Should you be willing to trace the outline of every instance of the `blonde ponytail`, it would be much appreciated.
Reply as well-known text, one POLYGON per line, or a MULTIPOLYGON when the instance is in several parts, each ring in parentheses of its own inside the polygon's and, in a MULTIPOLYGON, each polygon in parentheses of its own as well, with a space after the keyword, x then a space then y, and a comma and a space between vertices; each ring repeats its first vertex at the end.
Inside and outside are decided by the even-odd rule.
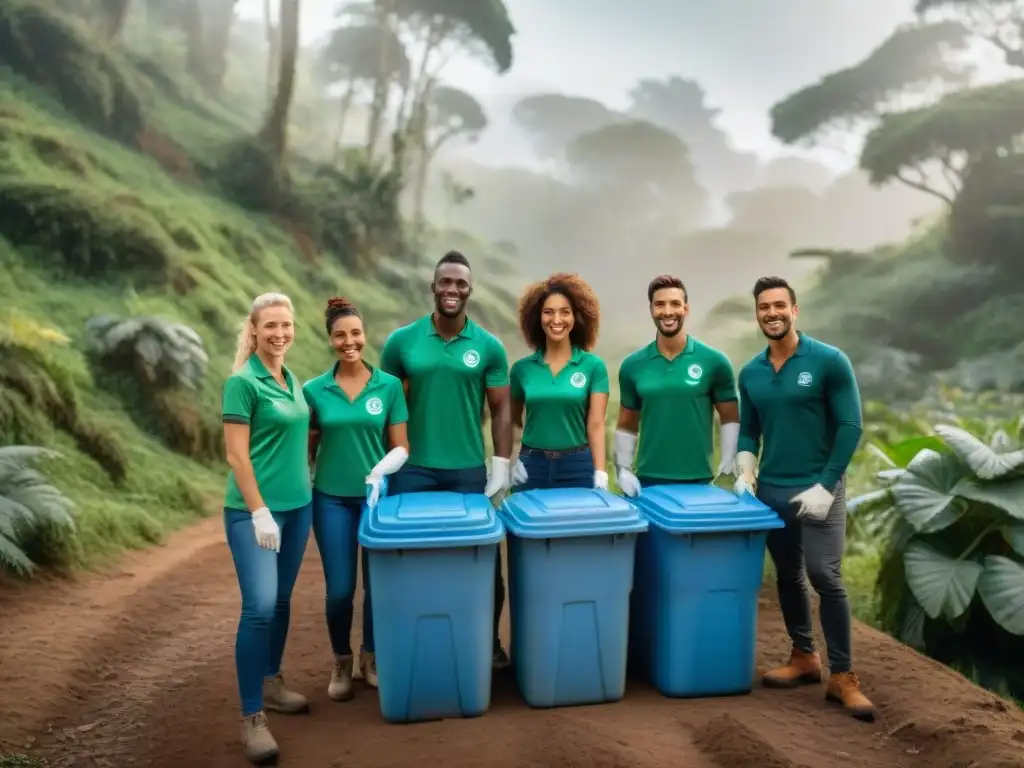
POLYGON ((256 325, 259 319, 259 313, 266 308, 276 306, 283 306, 294 312, 293 305, 289 297, 281 293, 264 293, 254 299, 249 314, 241 323, 234 361, 232 367, 232 373, 237 372, 246 364, 249 358, 256 350, 256 325))

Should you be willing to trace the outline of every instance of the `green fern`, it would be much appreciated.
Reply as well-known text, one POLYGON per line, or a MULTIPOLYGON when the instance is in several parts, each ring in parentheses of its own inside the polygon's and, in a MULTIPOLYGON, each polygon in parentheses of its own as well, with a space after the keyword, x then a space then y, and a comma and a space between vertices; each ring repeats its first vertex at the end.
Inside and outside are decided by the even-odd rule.
POLYGON ((57 489, 35 465, 40 460, 60 456, 55 452, 36 446, 0 446, 0 567, 22 574, 31 572, 36 566, 21 546, 26 538, 46 526, 69 527, 74 525, 74 503, 57 489))

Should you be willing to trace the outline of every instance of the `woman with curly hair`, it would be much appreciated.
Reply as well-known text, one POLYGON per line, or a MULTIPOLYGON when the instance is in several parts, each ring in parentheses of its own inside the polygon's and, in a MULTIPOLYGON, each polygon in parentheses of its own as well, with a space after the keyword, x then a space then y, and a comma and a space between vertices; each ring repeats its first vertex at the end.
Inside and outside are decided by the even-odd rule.
POLYGON ((609 391, 609 377, 605 363, 591 351, 597 339, 600 319, 599 302, 591 287, 576 274, 558 273, 528 287, 519 302, 520 329, 527 343, 535 352, 515 362, 510 371, 513 422, 523 429, 521 450, 511 475, 515 490, 574 487, 607 489, 605 422, 609 391))
MULTIPOLYGON (((326 584, 326 622, 335 660, 327 695, 337 702, 353 698, 353 657, 350 638, 352 624, 358 547, 357 533, 364 504, 376 505, 384 478, 398 471, 408 459, 407 406, 401 381, 362 360, 365 336, 360 312, 344 298, 331 298, 325 311, 326 333, 339 360, 326 372, 303 385, 303 393, 311 411, 309 457, 314 463, 312 525, 323 565, 326 584)), ((375 688, 377 684, 369 575, 365 553, 362 564, 363 588, 363 627, 359 666, 366 683, 375 688)))

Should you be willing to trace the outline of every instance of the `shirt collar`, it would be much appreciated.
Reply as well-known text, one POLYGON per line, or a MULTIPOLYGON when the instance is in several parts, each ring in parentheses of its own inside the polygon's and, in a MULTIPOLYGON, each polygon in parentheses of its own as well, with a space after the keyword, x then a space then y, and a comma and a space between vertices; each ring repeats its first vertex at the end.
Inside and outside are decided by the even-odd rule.
MULTIPOLYGON (((462 330, 457 335, 451 338, 470 339, 476 335, 476 325, 467 315, 465 319, 465 324, 462 330)), ((424 317, 425 328, 428 336, 440 337, 433 321, 433 312, 424 317)))
MULTIPOLYGON (((808 353, 810 345, 810 337, 806 337, 801 331, 797 331, 798 340, 798 344, 792 356, 793 357, 800 357, 808 353)), ((763 361, 770 364, 771 356, 771 350, 770 346, 766 346, 763 356, 763 361)))
MULTIPOLYGON (((692 335, 688 335, 686 344, 679 356, 691 354, 695 351, 696 341, 692 335)), ((659 349, 657 343, 657 338, 648 345, 648 356, 652 359, 664 356, 659 349)))
MULTIPOLYGON (((272 379, 273 377, 257 354, 253 353, 248 357, 247 366, 250 372, 257 378, 261 380, 272 379)), ((289 385, 292 378, 291 372, 286 366, 282 366, 282 371, 289 385)))
MULTIPOLYGON (((335 379, 340 362, 335 362, 322 376, 322 389, 328 389, 341 390, 335 379)), ((363 361, 363 363, 370 372, 370 377, 362 392, 366 392, 375 387, 380 383, 381 377, 379 369, 363 361)))
MULTIPOLYGON (((577 365, 581 362, 584 352, 585 351, 573 345, 572 350, 572 354, 568 363, 572 365, 577 365)), ((530 357, 533 361, 542 365, 545 365, 543 349, 538 349, 530 357)))

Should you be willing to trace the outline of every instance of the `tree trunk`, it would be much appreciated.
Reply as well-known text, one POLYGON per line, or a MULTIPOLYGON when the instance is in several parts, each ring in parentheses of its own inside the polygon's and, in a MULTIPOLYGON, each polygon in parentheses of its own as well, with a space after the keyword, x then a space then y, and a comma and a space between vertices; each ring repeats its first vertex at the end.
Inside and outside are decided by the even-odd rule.
POLYGON ((352 105, 355 94, 356 84, 354 79, 351 78, 341 99, 340 106, 339 122, 335 142, 333 156, 333 161, 336 165, 341 158, 344 147, 344 137, 346 121, 352 105))
POLYGON ((105 41, 110 42, 119 37, 126 21, 131 4, 130 0, 102 0, 102 18, 100 31, 105 41))
MULTIPOLYGON (((386 46, 381 45, 378 52, 377 73, 374 81, 369 123, 367 128, 366 149, 367 155, 372 158, 378 145, 383 125, 383 119, 387 109, 392 81, 392 74, 389 57, 393 52, 387 50, 386 46)), ((387 39, 391 29, 391 0, 378 0, 375 4, 376 21, 382 41, 387 39)))
POLYGON ((272 9, 271 0, 264 0, 264 10, 265 30, 268 49, 266 80, 266 90, 268 100, 272 98, 274 93, 275 75, 278 65, 280 34, 280 28, 274 23, 272 9))
POLYGON ((207 73, 206 85, 209 92, 216 93, 220 91, 227 72, 230 37, 235 18, 235 7, 238 0, 207 0, 208 22, 206 32, 206 59, 207 73))
POLYGON ((203 38, 203 23, 199 0, 188 0, 182 7, 182 16, 181 21, 186 40, 186 68, 189 74, 196 78, 202 83, 205 79, 204 45, 203 38))
POLYGON ((299 20, 299 10, 300 0, 281 0, 281 54, 276 93, 266 122, 259 136, 268 142, 278 161, 283 161, 287 145, 287 130, 295 83, 296 65, 298 54, 299 20))

